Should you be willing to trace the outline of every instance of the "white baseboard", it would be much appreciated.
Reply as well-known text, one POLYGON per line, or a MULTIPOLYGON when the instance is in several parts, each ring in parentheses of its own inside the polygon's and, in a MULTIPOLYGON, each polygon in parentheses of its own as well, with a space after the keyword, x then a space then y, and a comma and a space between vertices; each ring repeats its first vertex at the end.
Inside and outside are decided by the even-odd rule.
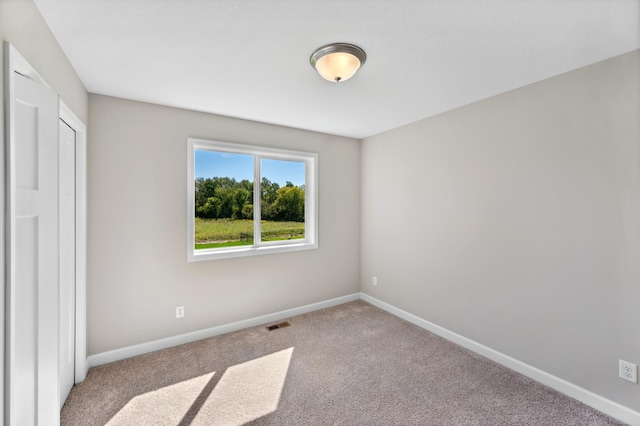
POLYGON ((366 294, 361 292, 360 298, 365 301, 400 318, 405 320, 485 357, 506 367, 541 383, 623 422, 636 426, 640 426, 640 413, 594 393, 497 351, 465 337, 423 319, 366 294))
POLYGON ((87 358, 87 368, 93 367, 148 353, 211 337, 236 331, 276 321, 322 309, 357 300, 360 298, 360 293, 355 293, 350 295, 340 297, 299 307, 218 326, 140 344, 92 355, 87 358))

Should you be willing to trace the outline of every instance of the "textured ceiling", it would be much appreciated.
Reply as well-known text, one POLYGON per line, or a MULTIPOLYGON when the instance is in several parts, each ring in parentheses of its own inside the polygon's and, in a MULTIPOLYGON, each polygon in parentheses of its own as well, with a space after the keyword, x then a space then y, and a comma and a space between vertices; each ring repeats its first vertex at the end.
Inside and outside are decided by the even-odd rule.
POLYGON ((640 0, 257 0, 34 0, 89 92, 96 93, 351 137, 363 138, 602 60, 640 48, 640 0), (309 56, 317 47, 332 42, 356 43, 367 52, 367 62, 354 78, 339 85, 325 81, 309 66, 309 56))

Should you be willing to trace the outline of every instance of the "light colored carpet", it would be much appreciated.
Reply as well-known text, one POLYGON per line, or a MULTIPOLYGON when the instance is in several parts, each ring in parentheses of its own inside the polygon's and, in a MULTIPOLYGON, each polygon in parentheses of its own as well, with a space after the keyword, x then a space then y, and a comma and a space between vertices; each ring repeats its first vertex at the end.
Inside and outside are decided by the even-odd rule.
POLYGON ((256 327, 125 360, 91 369, 85 381, 73 388, 61 414, 62 425, 377 425, 617 425, 621 423, 568 397, 361 301, 351 303, 291 318, 291 326, 273 331, 256 327))

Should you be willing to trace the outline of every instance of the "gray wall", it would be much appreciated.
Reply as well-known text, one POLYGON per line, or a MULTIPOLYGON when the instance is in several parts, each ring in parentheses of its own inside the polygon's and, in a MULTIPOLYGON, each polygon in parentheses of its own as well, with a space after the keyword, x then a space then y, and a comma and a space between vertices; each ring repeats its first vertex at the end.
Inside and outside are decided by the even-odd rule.
MULTIPOLYGON (((88 95, 84 87, 44 21, 34 3, 30 0, 0 0, 0 41, 7 41, 13 44, 16 48, 49 84, 56 91, 61 94, 62 98, 78 117, 86 123, 88 112, 88 95)), ((5 200, 5 166, 4 149, 0 149, 0 199, 5 200)), ((0 365, 4 365, 4 327, 0 327, 0 365)), ((3 225, 0 229, 0 255, 4 260, 5 254, 5 230, 3 225)), ((0 134, 4 136, 4 102, 0 102, 0 134)), ((4 52, 0 57, 0 81, 4 82, 4 52)), ((4 291, 0 291, 0 317, 4 317, 4 291)), ((0 276, 2 280, 2 288, 4 288, 4 262, 0 262, 0 276)), ((4 99, 4 85, 0 82, 0 99, 4 99)), ((5 224, 4 209, 0 209, 0 221, 5 224)), ((0 382, 4 384, 4 369, 0 367, 0 382)), ((0 419, 4 417, 2 403, 0 403, 0 419)), ((2 386, 0 388, 0 402, 4 399, 2 386)))
POLYGON ((366 293, 494 349, 634 409, 640 411, 640 386, 617 378, 618 358, 640 364, 640 88, 640 50, 390 131, 362 141, 362 244, 361 287, 366 293), (378 276, 378 287, 371 286, 371 276, 378 276))
POLYGON ((88 165, 88 348, 89 355, 275 312, 358 292, 360 272, 360 142, 356 140, 91 94, 90 99, 90 115, 88 165), (187 136, 198 138, 314 152, 319 153, 319 250, 190 263, 186 262, 187 198, 187 136), (185 318, 175 320, 175 306, 185 306, 185 318))

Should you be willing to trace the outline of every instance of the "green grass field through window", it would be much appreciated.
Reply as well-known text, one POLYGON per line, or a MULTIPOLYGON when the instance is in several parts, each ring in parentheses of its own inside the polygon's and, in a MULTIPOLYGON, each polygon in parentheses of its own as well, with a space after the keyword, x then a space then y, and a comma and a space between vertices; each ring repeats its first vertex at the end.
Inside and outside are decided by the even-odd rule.
MULTIPOLYGON (((227 247, 249 245, 253 245, 253 220, 211 219, 195 218, 195 250, 203 249, 227 247)), ((304 222, 281 222, 261 220, 262 236, 262 241, 278 241, 304 238, 305 226, 304 222)))

